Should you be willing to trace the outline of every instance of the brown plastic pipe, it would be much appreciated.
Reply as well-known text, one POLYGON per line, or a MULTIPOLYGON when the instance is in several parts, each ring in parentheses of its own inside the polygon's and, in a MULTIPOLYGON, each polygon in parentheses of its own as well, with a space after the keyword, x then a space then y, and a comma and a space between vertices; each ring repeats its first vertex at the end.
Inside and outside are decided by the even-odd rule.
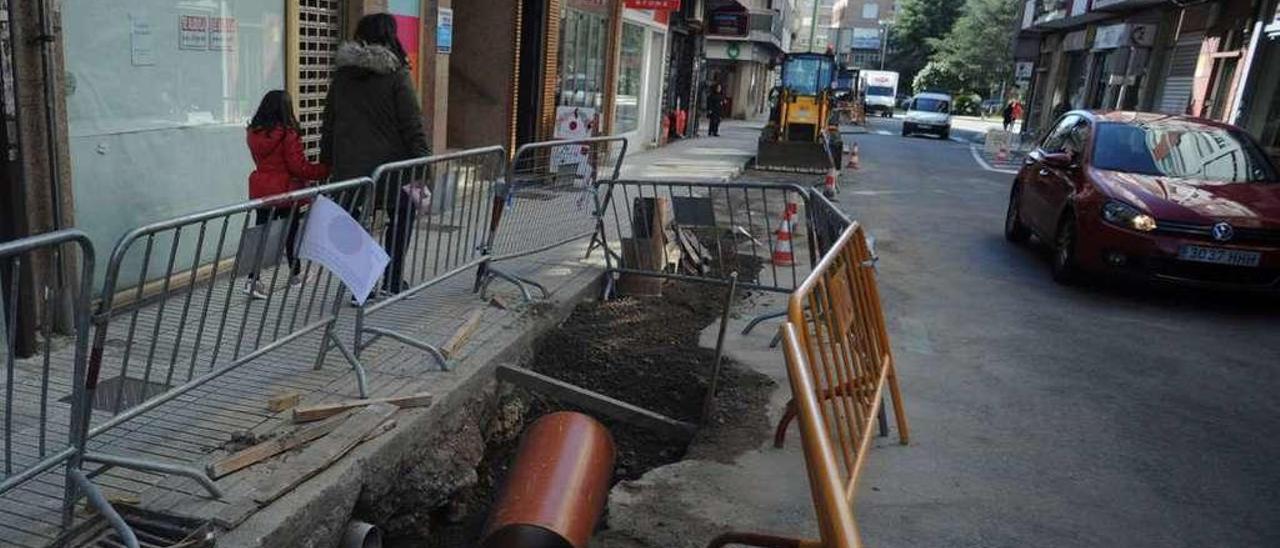
POLYGON ((495 504, 481 541, 482 548, 585 548, 605 507, 615 460, 615 446, 609 431, 599 422, 584 414, 572 412, 557 412, 540 418, 526 431, 500 497, 495 504))

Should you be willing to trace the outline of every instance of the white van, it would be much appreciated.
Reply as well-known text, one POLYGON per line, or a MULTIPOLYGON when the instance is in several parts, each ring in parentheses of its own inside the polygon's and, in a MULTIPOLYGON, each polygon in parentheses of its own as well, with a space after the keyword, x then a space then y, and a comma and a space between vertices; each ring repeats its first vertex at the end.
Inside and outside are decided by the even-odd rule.
POLYGON ((927 133, 934 134, 943 139, 949 139, 951 124, 952 96, 941 93, 924 92, 916 95, 908 102, 907 113, 903 122, 902 135, 907 136, 914 133, 927 133))

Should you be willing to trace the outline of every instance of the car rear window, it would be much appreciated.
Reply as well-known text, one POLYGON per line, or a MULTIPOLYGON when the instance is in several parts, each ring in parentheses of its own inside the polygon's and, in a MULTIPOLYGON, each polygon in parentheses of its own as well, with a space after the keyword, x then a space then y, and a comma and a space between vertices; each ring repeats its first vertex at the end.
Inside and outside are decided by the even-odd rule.
POLYGON ((1144 125, 1109 122, 1099 124, 1094 141, 1093 166, 1100 169, 1165 177, 1190 178, 1226 182, 1253 182, 1275 179, 1274 169, 1255 143, 1245 134, 1237 130, 1187 124, 1144 125))

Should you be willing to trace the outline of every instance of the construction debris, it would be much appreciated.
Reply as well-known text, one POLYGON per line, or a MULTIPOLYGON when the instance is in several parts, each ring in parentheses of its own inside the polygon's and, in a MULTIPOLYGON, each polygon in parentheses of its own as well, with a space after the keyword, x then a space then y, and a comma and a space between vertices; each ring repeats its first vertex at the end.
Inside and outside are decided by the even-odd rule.
POLYGON ((383 398, 352 400, 329 404, 294 408, 293 423, 304 423, 324 419, 351 409, 379 404, 387 404, 400 408, 426 407, 431 405, 433 398, 432 394, 424 392, 412 395, 383 398))
POLYGON ((452 358, 456 353, 462 349, 478 327, 484 312, 484 308, 479 308, 472 311, 463 323, 450 338, 441 349, 442 354, 447 358, 452 358))
POLYGON ((397 411, 397 407, 388 403, 376 402, 355 413, 332 432, 314 443, 310 444, 289 461, 288 466, 279 467, 274 473, 266 478, 264 483, 255 489, 253 500, 260 505, 269 504, 292 490, 336 462, 365 440, 370 433, 382 428, 383 423, 397 411))
POLYGON ((294 391, 290 391, 277 394, 271 397, 268 401, 268 410, 274 413, 282 412, 297 406, 301 399, 301 393, 294 391))
POLYGON ((218 479, 284 452, 294 449, 330 433, 348 419, 351 413, 345 413, 339 416, 335 416, 324 422, 304 427, 270 440, 245 449, 206 466, 206 472, 213 479, 218 479))

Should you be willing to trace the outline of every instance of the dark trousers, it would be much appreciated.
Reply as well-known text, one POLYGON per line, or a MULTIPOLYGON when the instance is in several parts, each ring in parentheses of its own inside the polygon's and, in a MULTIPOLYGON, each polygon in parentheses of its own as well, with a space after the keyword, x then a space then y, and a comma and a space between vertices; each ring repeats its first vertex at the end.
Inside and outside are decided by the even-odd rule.
MULTIPOLYGON (((297 256, 297 241, 298 231, 304 213, 299 209, 295 215, 293 207, 266 207, 255 210, 255 226, 261 226, 272 220, 290 218, 289 225, 287 230, 285 251, 289 264, 291 275, 298 275, 301 271, 301 264, 297 256)), ((251 273, 248 278, 255 279, 256 275, 251 273)))
POLYGON ((391 213, 384 231, 383 245, 391 259, 383 278, 382 287, 386 292, 397 293, 406 289, 403 275, 404 265, 415 223, 417 210, 407 195, 401 192, 387 210, 391 213))
POLYGON ((721 114, 714 112, 709 114, 709 135, 718 136, 721 119, 721 114))

